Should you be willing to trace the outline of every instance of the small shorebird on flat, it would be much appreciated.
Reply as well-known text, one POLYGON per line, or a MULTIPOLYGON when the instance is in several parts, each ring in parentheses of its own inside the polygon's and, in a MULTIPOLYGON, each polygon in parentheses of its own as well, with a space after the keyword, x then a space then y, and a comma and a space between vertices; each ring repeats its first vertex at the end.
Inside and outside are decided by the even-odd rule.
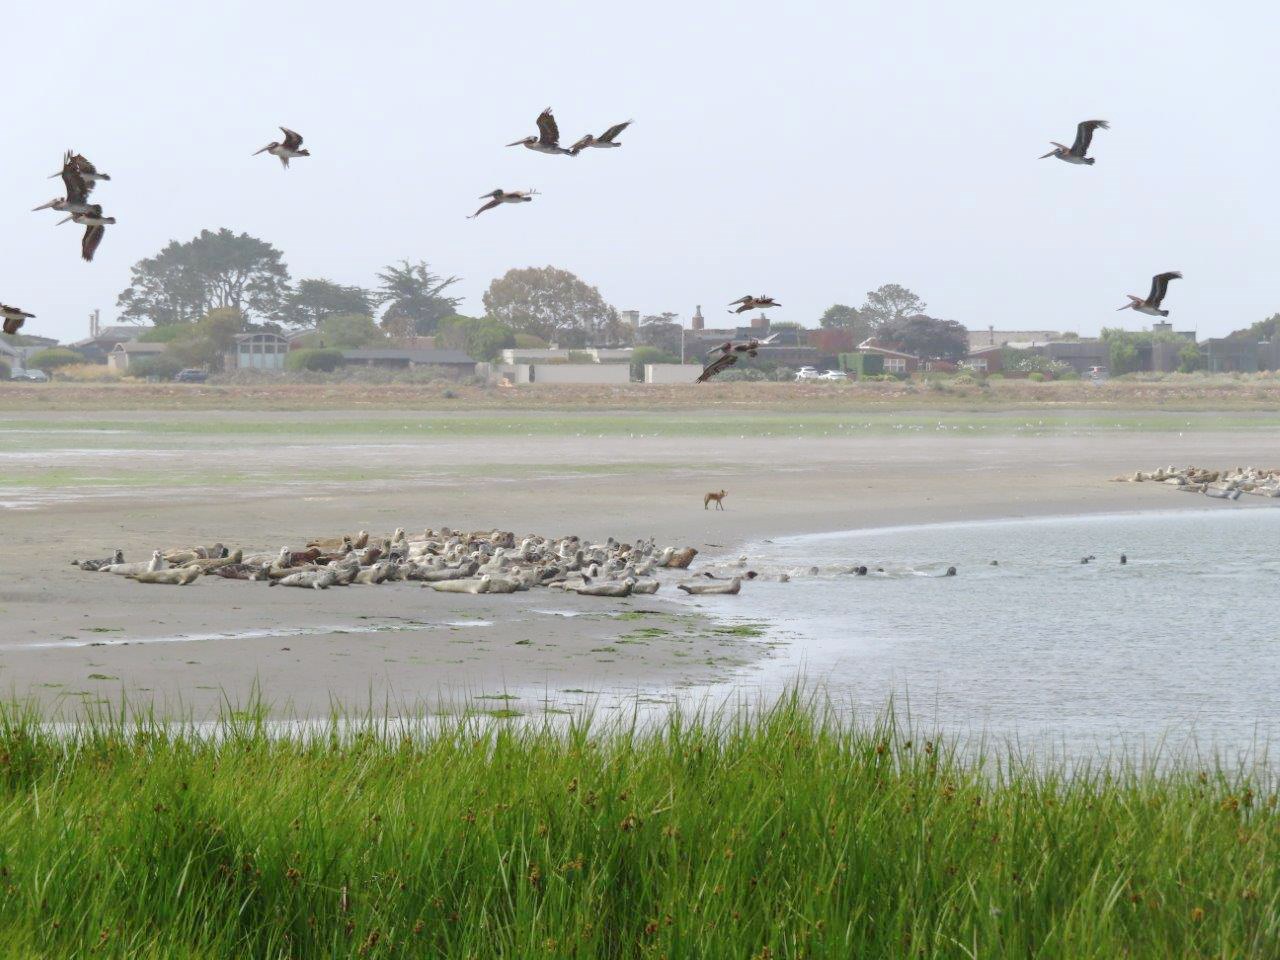
POLYGON ((15 334, 23 325, 27 319, 32 319, 35 315, 16 307, 0 304, 0 319, 3 319, 3 330, 5 334, 15 334))
POLYGON ((501 189, 497 189, 482 196, 479 198, 489 200, 473 214, 468 219, 478 217, 481 213, 507 203, 516 203, 531 202, 533 197, 537 195, 537 191, 532 189, 525 191, 505 191, 501 189))
POLYGON ((533 151, 550 154, 572 155, 572 151, 559 145, 559 130, 549 106, 537 118, 536 122, 539 132, 538 136, 530 136, 506 145, 510 146, 523 146, 533 151))
POLYGON ((88 189, 92 190, 97 181, 102 180, 107 181, 111 180, 110 175, 98 171, 95 165, 82 155, 67 150, 64 155, 64 161, 63 170, 50 176, 49 179, 53 179, 63 176, 65 171, 68 166, 72 167, 88 185, 88 189))
POLYGON ((746 295, 730 303, 729 306, 735 306, 739 308, 728 312, 739 314, 758 308, 762 310, 782 306, 771 297, 764 295, 758 297, 746 295))
POLYGON ((284 127, 280 127, 285 136, 283 142, 273 141, 254 153, 255 156, 265 152, 277 157, 285 168, 289 168, 289 160, 293 158, 310 156, 309 150, 302 148, 303 137, 296 132, 284 127))
POLYGON ((33 209, 33 212, 45 209, 51 209, 66 213, 88 213, 92 205, 86 200, 94 187, 94 182, 86 179, 73 161, 72 155, 68 152, 60 175, 64 183, 66 196, 54 199, 33 209))
POLYGON ((1130 309, 1147 315, 1165 317, 1169 316, 1169 311, 1161 308, 1161 304, 1166 295, 1169 282, 1174 279, 1182 279, 1182 274, 1178 271, 1170 271, 1155 275, 1152 279, 1152 285, 1149 295, 1144 299, 1134 295, 1126 295, 1131 302, 1117 309, 1117 312, 1130 309))
POLYGON ((610 127, 598 138, 590 134, 585 135, 570 148, 570 153, 575 156, 585 148, 616 148, 623 145, 615 139, 634 121, 629 120, 610 127))
POLYGON ((1096 161, 1086 155, 1091 143, 1094 129, 1109 129, 1109 123, 1104 120, 1087 120, 1079 123, 1077 129, 1077 134, 1073 145, 1069 147, 1055 141, 1051 141, 1055 149, 1041 156, 1040 159, 1055 157, 1066 162, 1074 164, 1093 165, 1096 161))

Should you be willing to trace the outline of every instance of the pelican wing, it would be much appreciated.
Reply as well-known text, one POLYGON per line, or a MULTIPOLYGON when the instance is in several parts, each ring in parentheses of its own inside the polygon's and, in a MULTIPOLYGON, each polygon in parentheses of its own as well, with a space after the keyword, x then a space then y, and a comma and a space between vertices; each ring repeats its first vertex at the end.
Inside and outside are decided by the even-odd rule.
POLYGON ((285 136, 283 145, 286 149, 293 150, 297 150, 301 145, 303 141, 303 137, 296 132, 281 126, 280 128, 285 136))
POLYGON ((552 114, 551 108, 546 108, 538 117, 536 122, 539 132, 539 138, 542 143, 552 145, 557 145, 560 137, 558 126, 552 114))
POLYGON ((754 299, 750 294, 739 298, 736 300, 729 303, 728 306, 745 305, 754 302, 754 299))
POLYGON ((87 227, 82 240, 82 256, 85 261, 92 261, 95 253, 102 240, 105 233, 105 227, 100 225, 92 225, 87 227))
POLYGON ((88 195, 93 189, 92 181, 86 181, 76 166, 69 162, 64 165, 61 175, 65 188, 65 196, 67 201, 73 204, 84 203, 88 195))
POLYGON ((584 149, 590 146, 595 140, 592 134, 587 134, 570 147, 570 152, 575 155, 579 153, 584 149))
POLYGON ((1102 120, 1086 120, 1078 124, 1077 131, 1077 136, 1071 149, 1071 153, 1083 157, 1087 152, 1090 146, 1094 130, 1098 128, 1109 129, 1109 122, 1102 120))
POLYGON ((696 382, 700 383, 705 382, 724 370, 736 364, 738 357, 731 353, 726 353, 705 366, 702 372, 697 379, 696 382))
POLYGON ((496 198, 490 200, 485 204, 483 205, 473 214, 468 219, 477 217, 482 213, 501 205, 503 200, 496 198))
POLYGON ((1158 308, 1166 295, 1169 282, 1173 279, 1179 279, 1183 276, 1177 270, 1158 274, 1153 277, 1151 290, 1147 302, 1151 307, 1158 308))
POLYGON ((604 132, 599 138, 600 141, 611 142, 627 128, 633 121, 630 120, 614 125, 604 132))

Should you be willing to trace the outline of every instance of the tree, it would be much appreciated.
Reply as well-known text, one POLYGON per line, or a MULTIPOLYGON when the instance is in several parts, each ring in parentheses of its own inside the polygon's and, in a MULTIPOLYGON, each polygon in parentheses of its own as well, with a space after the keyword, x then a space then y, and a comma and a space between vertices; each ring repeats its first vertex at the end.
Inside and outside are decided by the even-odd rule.
POLYGON ((951 320, 943 320, 921 315, 903 318, 883 324, 877 334, 885 341, 901 343, 904 350, 925 359, 941 359, 955 362, 964 358, 968 352, 968 331, 961 323, 951 320))
POLYGON ((588 343, 615 343, 629 340, 628 331, 624 331, 617 311, 604 300, 597 288, 589 285, 570 272, 549 266, 542 268, 514 269, 492 281, 482 299, 487 313, 518 333, 529 333, 570 346, 588 343))
POLYGON ((60 347, 53 347, 36 352, 28 357, 25 365, 27 369, 37 369, 48 371, 60 367, 85 363, 84 357, 74 350, 60 347))
POLYGON ((217 369, 221 367, 225 356, 235 342, 235 336, 246 329, 246 319, 243 313, 233 308, 222 308, 211 311, 195 323, 181 329, 183 333, 170 341, 169 352, 189 366, 202 366, 217 369))
POLYGON ((285 360, 286 370, 293 372, 307 371, 320 372, 331 372, 343 364, 344 358, 341 350, 327 349, 303 349, 290 351, 285 360))
POLYGON ((368 315, 372 313, 372 297, 369 291, 357 286, 346 286, 324 279, 304 279, 299 282, 286 298, 280 313, 280 321, 290 325, 305 328, 317 328, 326 317, 337 315, 368 315))
POLYGON ((1187 342, 1179 352, 1179 372, 1190 373, 1203 368, 1204 364, 1204 357, 1198 345, 1193 342, 1187 342))
POLYGON ((178 372, 184 368, 184 363, 176 356, 165 353, 154 356, 145 357, 130 363, 127 372, 129 376, 143 379, 154 378, 164 380, 171 380, 178 372))
POLYGON ((123 318, 138 322, 149 321, 158 326, 192 321, 212 310, 231 307, 247 315, 270 316, 279 313, 288 289, 289 275, 280 252, 267 242, 223 228, 215 233, 207 230, 184 244, 173 240, 158 254, 134 264, 131 285, 119 295, 117 302, 123 318))
POLYGON ((859 312, 871 331, 881 336, 881 328, 886 324, 902 320, 908 317, 924 315, 928 306, 912 291, 897 284, 885 284, 873 291, 867 292, 867 298, 859 312))
POLYGON ((1107 345, 1109 373, 1116 376, 1136 371, 1140 365, 1139 344, 1152 342, 1150 332, 1135 332, 1117 328, 1102 328, 1100 339, 1107 345))
POLYGON ((328 316, 321 320, 315 331, 300 338, 306 347, 329 347, 343 349, 355 349, 385 342, 387 338, 386 332, 367 314, 341 314, 328 316))
POLYGON ((461 298, 443 295, 446 289, 459 281, 458 277, 443 278, 432 273, 426 260, 412 265, 404 259, 399 265, 390 265, 377 275, 380 283, 373 295, 374 302, 385 309, 381 324, 391 335, 401 337, 434 335, 440 320, 456 314, 461 298))
POLYGON ((503 350, 517 345, 511 329, 492 317, 476 318, 456 315, 442 320, 438 328, 437 342, 445 348, 462 350, 475 360, 495 360, 503 350))
POLYGON ((640 381, 644 380, 644 366, 648 364, 672 364, 680 362, 679 354, 673 352, 669 352, 654 346, 638 346, 633 350, 630 363, 632 379, 640 381))
POLYGON ((634 341, 638 350, 644 347, 652 347, 664 352, 679 357, 684 327, 674 312, 665 312, 658 315, 650 315, 642 318, 639 329, 635 332, 634 341))
POLYGON ((854 332, 855 339, 859 342, 870 334, 870 327, 867 320, 858 309, 842 304, 834 304, 825 311, 819 321, 820 327, 830 329, 848 329, 854 332))

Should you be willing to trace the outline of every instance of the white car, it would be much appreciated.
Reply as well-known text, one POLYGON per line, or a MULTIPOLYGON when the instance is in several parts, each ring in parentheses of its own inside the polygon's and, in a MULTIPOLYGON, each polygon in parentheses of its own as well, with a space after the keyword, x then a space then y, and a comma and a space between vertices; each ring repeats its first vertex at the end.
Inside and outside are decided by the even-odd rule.
POLYGON ((795 376, 795 381, 804 381, 822 379, 816 368, 809 366, 803 366, 797 372, 795 376))
POLYGON ((846 381, 848 378, 846 373, 838 370, 830 369, 821 374, 818 379, 829 381, 846 381))

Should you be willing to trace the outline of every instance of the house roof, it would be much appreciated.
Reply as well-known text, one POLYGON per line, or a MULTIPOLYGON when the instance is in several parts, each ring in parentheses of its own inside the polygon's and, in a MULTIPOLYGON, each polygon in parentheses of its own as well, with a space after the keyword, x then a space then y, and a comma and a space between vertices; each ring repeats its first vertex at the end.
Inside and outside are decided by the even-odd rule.
POLYGON ((233 340, 238 342, 251 339, 257 337, 273 337, 277 339, 286 341, 290 338, 274 331, 251 331, 234 335, 233 340))
POLYGON ((977 347, 970 349, 968 353, 969 356, 976 356, 991 353, 1002 352, 1004 348, 1001 344, 977 347))
POLYGON ((858 350, 863 351, 872 351, 878 353, 885 354, 908 359, 919 360, 917 356, 900 350, 894 349, 876 342, 874 338, 868 338, 858 345, 858 350))
POLYGON ((97 336, 83 339, 70 344, 71 347, 84 347, 110 341, 120 342, 134 340, 143 332, 153 328, 149 326, 129 325, 111 325, 101 329, 97 336))
POLYGON ((342 351, 344 358, 351 360, 405 360, 418 364, 474 364, 476 361, 461 350, 439 349, 351 349, 342 351))
POLYGON ((116 344, 112 352, 135 354, 153 354, 165 352, 168 348, 168 344, 146 342, 130 341, 116 344))

